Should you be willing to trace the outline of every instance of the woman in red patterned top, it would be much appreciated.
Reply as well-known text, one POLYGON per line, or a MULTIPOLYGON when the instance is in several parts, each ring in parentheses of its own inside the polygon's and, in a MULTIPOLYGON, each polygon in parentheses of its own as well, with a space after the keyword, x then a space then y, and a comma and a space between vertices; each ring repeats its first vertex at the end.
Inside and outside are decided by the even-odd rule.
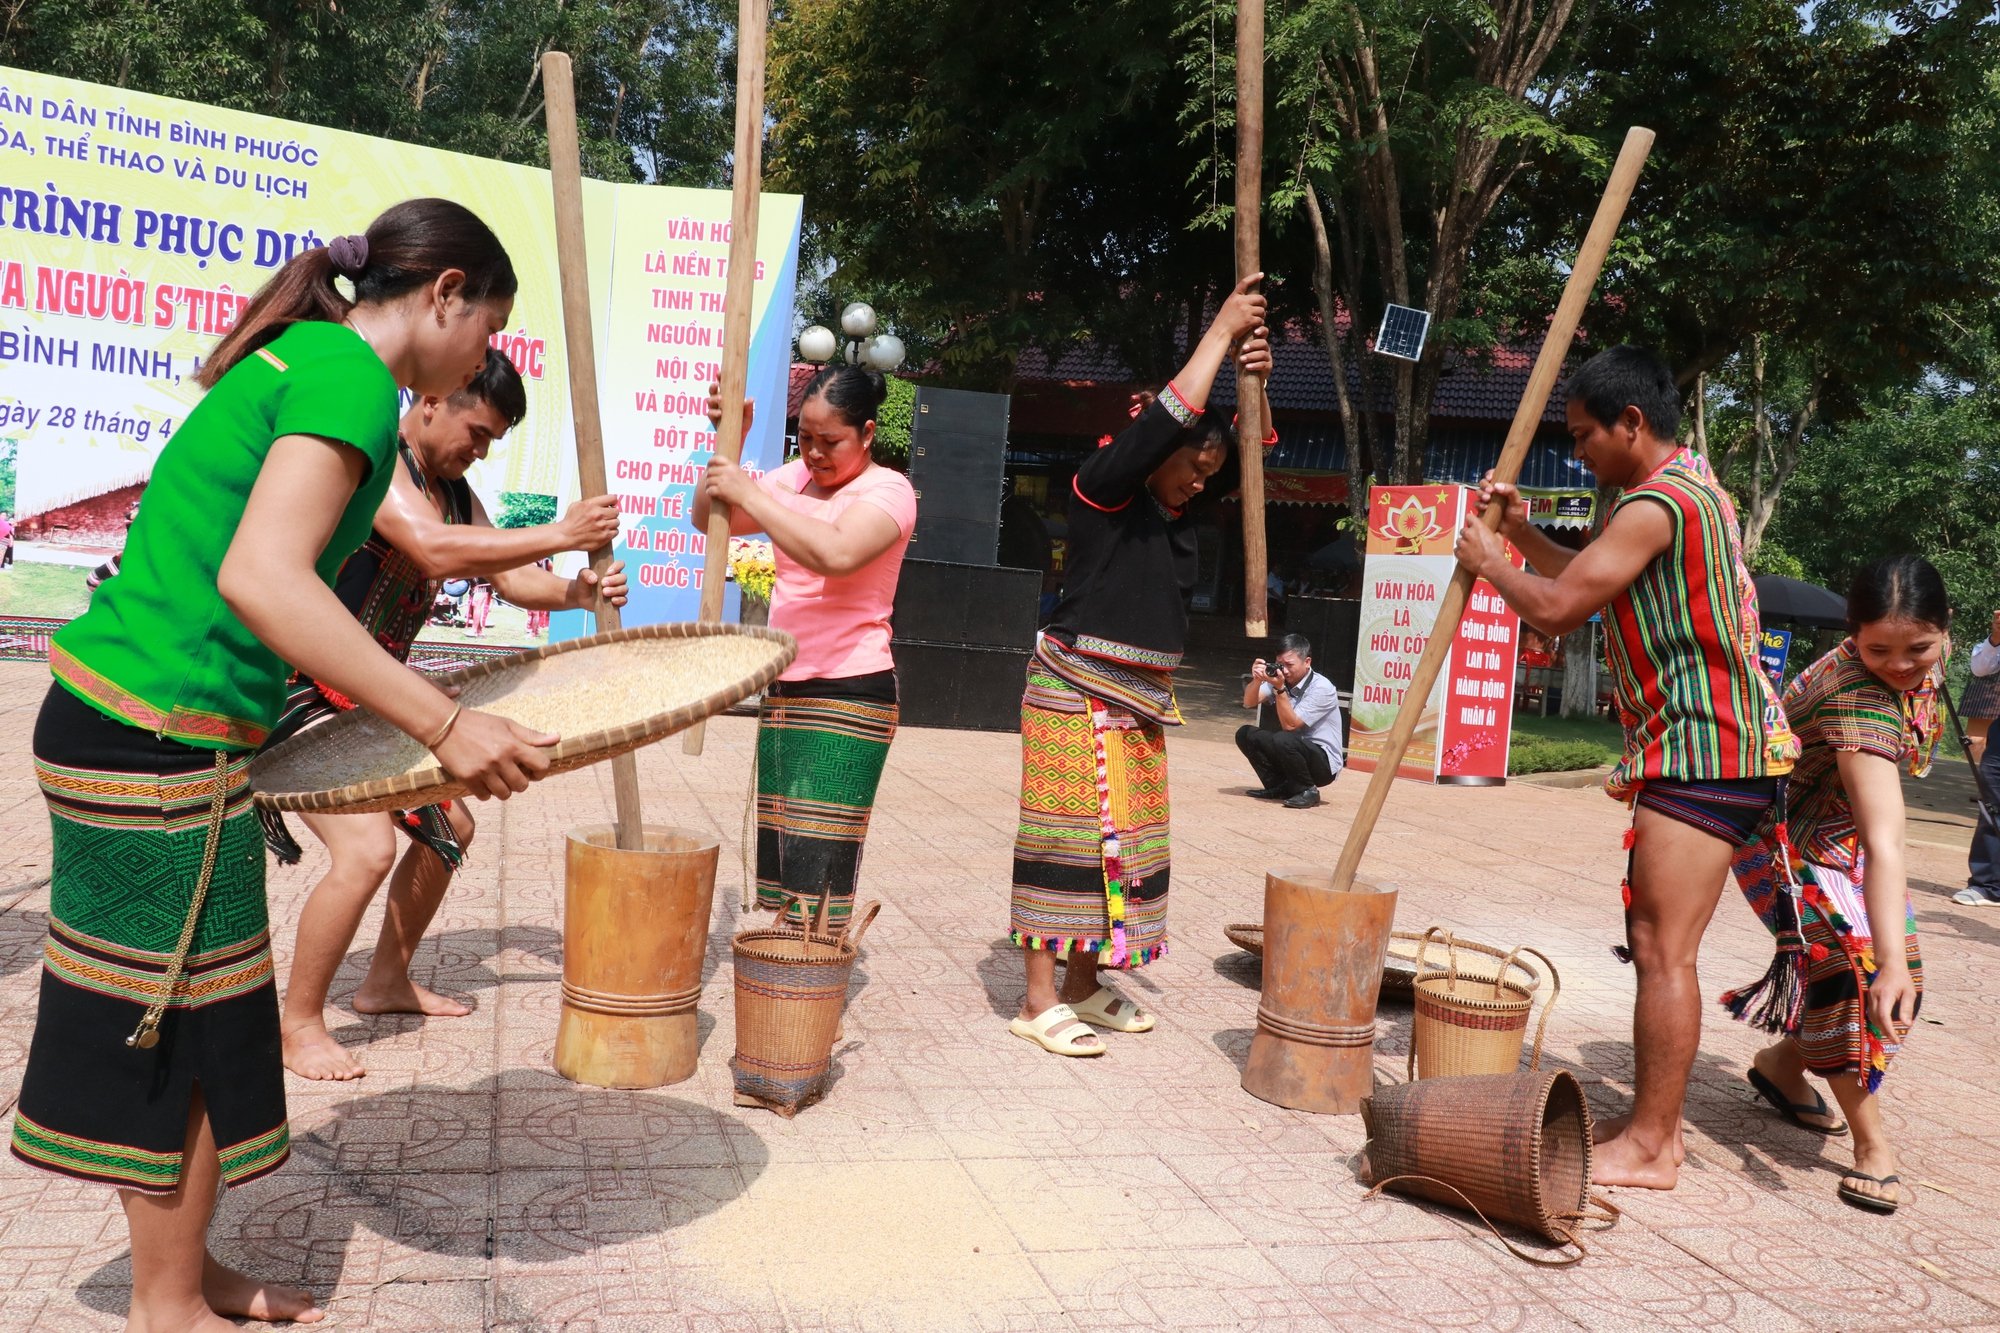
POLYGON ((1939 692, 1949 640, 1949 597, 1936 569, 1916 555, 1878 561, 1858 575, 1848 596, 1849 638, 1802 673, 1785 693, 1784 709, 1804 748, 1789 782, 1785 837, 1773 826, 1735 856, 1735 875, 1747 899, 1778 941, 1778 956, 1761 982, 1722 997, 1733 1013, 1784 1037, 1757 1055, 1747 1077, 1758 1093, 1791 1123, 1828 1136, 1854 1131, 1854 1166, 1843 1175, 1838 1195, 1858 1207, 1887 1214, 1900 1205, 1896 1159, 1875 1093, 1921 1005, 1922 969, 1904 862, 1905 813, 1899 768, 1923 777, 1934 758, 1939 735, 1939 692), (1845 1115, 1844 1125, 1810 1086, 1808 1072, 1826 1080, 1845 1115), (1893 937, 1887 948, 1876 947, 1881 930, 1893 937))
POLYGON ((1458 561, 1490 581, 1526 622, 1551 637, 1570 632, 1601 609, 1626 748, 1606 787, 1635 807, 1625 897, 1628 945, 1620 952, 1638 971, 1634 1021, 1634 1110, 1602 1123, 1592 1178, 1604 1184, 1673 1189, 1682 1157, 1680 1115, 1701 1029, 1698 947, 1724 887, 1733 850, 1751 839, 1773 805, 1795 749, 1773 689, 1757 663, 1759 623, 1733 507, 1703 459, 1675 443, 1680 396, 1670 369, 1644 349, 1620 345, 1595 356, 1568 383, 1567 420, 1578 457, 1603 483, 1624 488, 1602 535, 1578 553, 1533 530, 1515 487, 1486 483, 1483 500, 1503 506, 1499 536, 1471 518, 1459 534, 1458 561), (1506 557, 1502 536, 1523 552, 1534 572, 1517 569, 1506 557))

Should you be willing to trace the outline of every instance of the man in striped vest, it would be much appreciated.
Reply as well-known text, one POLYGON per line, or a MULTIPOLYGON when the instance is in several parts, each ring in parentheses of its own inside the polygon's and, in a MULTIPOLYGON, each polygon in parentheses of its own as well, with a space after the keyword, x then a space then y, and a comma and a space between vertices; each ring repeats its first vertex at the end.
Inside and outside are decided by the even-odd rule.
POLYGON ((1682 1158, 1680 1113, 1700 1034, 1699 944, 1720 896, 1735 847, 1751 840, 1777 803, 1797 749, 1774 691, 1758 664, 1759 621, 1733 504, 1702 456, 1676 443, 1680 398, 1670 369, 1648 350, 1619 345, 1595 356, 1569 381, 1566 414, 1577 457, 1602 483, 1623 488, 1600 535, 1580 552, 1570 552, 1531 527, 1516 488, 1486 480, 1482 502, 1503 506, 1499 537, 1470 519, 1457 539, 1459 563, 1492 583, 1525 621, 1550 636, 1567 633, 1601 610, 1625 746, 1606 789, 1635 807, 1625 886, 1627 945, 1617 953, 1636 966, 1634 1110, 1600 1125, 1592 1177, 1601 1183, 1671 1189, 1682 1158), (1505 558, 1502 536, 1523 552, 1531 569, 1517 569, 1505 558))

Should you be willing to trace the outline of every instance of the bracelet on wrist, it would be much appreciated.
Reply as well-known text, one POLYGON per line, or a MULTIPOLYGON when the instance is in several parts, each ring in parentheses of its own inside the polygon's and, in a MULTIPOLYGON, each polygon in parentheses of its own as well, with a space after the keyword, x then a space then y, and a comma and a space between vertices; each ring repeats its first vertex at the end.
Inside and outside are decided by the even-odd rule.
POLYGON ((436 732, 425 744, 425 750, 433 751, 448 737, 463 710, 463 703, 455 703, 450 714, 436 732))

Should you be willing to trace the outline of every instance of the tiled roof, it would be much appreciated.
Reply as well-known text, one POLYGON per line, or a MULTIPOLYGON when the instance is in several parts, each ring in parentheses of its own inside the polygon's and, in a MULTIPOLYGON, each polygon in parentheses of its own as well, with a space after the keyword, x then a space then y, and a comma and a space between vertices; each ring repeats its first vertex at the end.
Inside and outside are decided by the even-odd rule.
POLYGON ((800 411, 807 391, 813 378, 822 367, 809 363, 795 363, 790 366, 789 377, 787 421, 796 419, 800 411))
MULTIPOLYGON (((1525 389, 1540 345, 1539 337, 1532 342, 1501 347, 1473 359, 1452 354, 1439 381, 1432 409, 1433 416, 1463 420, 1510 421, 1525 389)), ((1332 368, 1316 326, 1294 325, 1284 330, 1275 349, 1270 395, 1274 410, 1335 413, 1339 408, 1332 368)), ((1036 350, 1023 354, 1017 366, 1020 379, 1065 382, 1132 383, 1134 372, 1102 348, 1087 345, 1063 350, 1053 361, 1036 350)), ((1369 406, 1380 413, 1392 411, 1389 390, 1395 362, 1370 356, 1377 380, 1369 406)), ((1234 367, 1225 367, 1210 398, 1218 406, 1234 406, 1234 367)), ((1348 358, 1346 369, 1351 401, 1359 403, 1361 379, 1355 360, 1348 358)), ((1563 420, 1560 383, 1541 419, 1548 423, 1563 420)))
MULTIPOLYGON (((1428 479, 1476 484, 1485 471, 1493 467, 1505 438, 1506 429, 1496 423, 1489 427, 1434 427, 1429 434, 1423 474, 1428 479)), ((1266 456, 1267 469, 1318 472, 1344 472, 1348 469, 1344 438, 1338 425, 1324 422, 1279 422, 1280 441, 1266 456)), ((1588 488, 1595 485, 1586 469, 1573 458, 1573 445, 1565 433, 1545 424, 1531 443, 1518 480, 1523 487, 1554 489, 1588 488)))

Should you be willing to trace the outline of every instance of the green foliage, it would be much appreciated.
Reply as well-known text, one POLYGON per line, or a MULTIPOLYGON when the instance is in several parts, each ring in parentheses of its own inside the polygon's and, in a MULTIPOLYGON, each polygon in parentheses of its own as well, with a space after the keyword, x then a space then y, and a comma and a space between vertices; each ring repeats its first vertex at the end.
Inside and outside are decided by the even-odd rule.
POLYGON ((1936 565, 1948 586, 1963 640, 1985 627, 2000 604, 2000 397, 1991 389, 1972 391, 1961 385, 1934 381, 1878 397, 1859 417, 1827 431, 1805 455, 1771 530, 1776 544, 1795 555, 1807 579, 1843 590, 1862 566, 1884 556, 1915 550, 1936 565))
POLYGON ((942 383, 1003 388, 1021 351, 1095 338, 1120 352, 1138 375, 1163 377, 1177 367, 1177 338, 1232 270, 1226 239, 1187 231, 1173 111, 1182 101, 1172 42, 1156 5, 1120 0, 1091 4, 991 4, 980 0, 798 0, 771 26, 769 175, 771 187, 799 191, 808 197, 806 272, 827 275, 800 299, 811 309, 862 297, 893 316, 916 364, 930 366, 942 383))
POLYGON ((1622 753, 1623 733, 1617 724, 1598 717, 1578 718, 1542 717, 1519 714, 1514 715, 1508 770, 1510 777, 1528 773, 1573 771, 1615 763, 1622 753))
POLYGON ((501 528, 517 528, 544 525, 555 521, 557 513, 557 497, 542 494, 522 492, 503 492, 500 498, 499 512, 494 518, 495 526, 501 528))
POLYGON ((877 427, 872 452, 876 462, 904 471, 908 471, 916 388, 910 381, 889 375, 886 379, 887 395, 876 417, 877 427))
POLYGON ((16 466, 19 444, 16 439, 8 438, 0 441, 0 513, 11 517, 15 514, 16 496, 16 466))
POLYGON ((720 184, 732 137, 733 61, 720 0, 345 0, 340 3, 285 5, 239 0, 76 0, 60 3, 15 4, 0 44, 0 63, 505 160, 544 165, 547 156, 537 62, 547 49, 567 50, 574 60, 585 172, 608 179, 700 185, 720 184))
MULTIPOLYGON (((1578 41, 1579 89, 1565 116, 1572 128, 1611 144, 1633 123, 1657 127, 1659 137, 1626 217, 1589 326, 1600 339, 1644 341, 1658 347, 1687 379, 1720 366, 1759 333, 1827 376, 1826 415, 1843 416, 1882 384, 1907 383, 1954 340, 1944 315, 1989 300, 2000 274, 2000 214, 1994 210, 1993 76, 2000 39, 1988 0, 1800 5, 1791 0, 1616 0, 1601 7, 1578 41)), ((1545 237, 1572 230, 1596 197, 1597 182, 1554 178, 1532 194, 1545 237)))
POLYGON ((1767 538, 1759 547, 1750 563, 1754 573, 1783 576, 1810 582, 1811 578, 1802 561, 1787 551, 1777 542, 1767 538))
POLYGON ((1550 772, 1567 772, 1593 768, 1617 762, 1618 752, 1585 741, 1561 741, 1535 737, 1517 737, 1509 749, 1508 776, 1550 772))

